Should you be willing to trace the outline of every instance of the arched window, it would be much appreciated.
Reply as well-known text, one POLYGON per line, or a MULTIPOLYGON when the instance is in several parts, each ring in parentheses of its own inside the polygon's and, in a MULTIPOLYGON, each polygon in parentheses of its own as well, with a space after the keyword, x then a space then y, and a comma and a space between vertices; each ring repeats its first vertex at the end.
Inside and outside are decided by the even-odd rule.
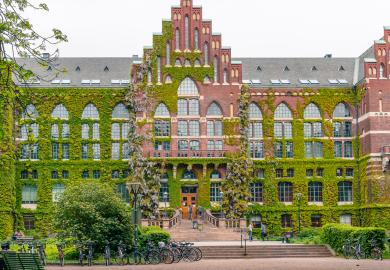
POLYGON ((116 105, 112 112, 112 119, 129 119, 129 112, 126 107, 123 103, 118 103, 120 104, 116 105))
POLYGON ((199 32, 198 28, 196 28, 194 34, 194 46, 195 50, 199 50, 199 32))
POLYGON ((84 109, 82 115, 82 119, 99 119, 99 114, 97 108, 92 104, 88 104, 84 109))
POLYGON ((200 67, 201 65, 201 63, 199 59, 196 59, 194 63, 195 68, 196 67, 200 67))
POLYGON ((207 111, 207 116, 222 116, 222 112, 220 106, 215 102, 213 102, 209 107, 207 111))
POLYGON ((260 109, 255 103, 251 103, 249 107, 249 118, 254 119, 261 119, 262 117, 262 113, 260 109))
POLYGON ((338 103, 333 112, 333 118, 342 118, 351 117, 350 111, 348 107, 345 103, 338 103))
POLYGON ((292 119, 292 113, 291 111, 285 103, 281 103, 276 109, 274 114, 274 118, 277 119, 292 119))
POLYGON ((211 173, 210 178, 211 179, 220 179, 222 178, 221 173, 217 170, 215 170, 211 173))
POLYGON ((179 28, 176 28, 175 34, 176 48, 174 49, 179 50, 180 50, 180 32, 179 28))
POLYGON ((385 78, 385 73, 384 75, 385 71, 385 67, 383 63, 381 63, 380 67, 380 71, 379 72, 380 78, 385 78))
POLYGON ((180 58, 177 58, 175 62, 175 67, 181 67, 182 66, 180 58))
POLYGON ((219 60, 217 56, 215 56, 214 59, 214 83, 218 83, 219 81, 219 60))
POLYGON ((170 66, 168 65, 172 64, 170 62, 170 55, 171 51, 170 44, 169 40, 166 44, 166 65, 170 66))
POLYGON ((190 95, 194 96, 195 95, 199 95, 198 89, 195 83, 191 78, 188 77, 183 80, 178 89, 178 95, 190 95))
POLYGON ((209 65, 209 44, 206 42, 205 41, 204 48, 204 63, 205 65, 209 65))
POLYGON ((189 59, 185 59, 185 61, 184 66, 187 67, 191 67, 191 63, 189 59))
POLYGON ((52 112, 52 118, 57 119, 69 119, 69 114, 65 106, 61 104, 60 104, 56 106, 52 112))
POLYGON ((36 119, 39 115, 38 111, 37 110, 34 105, 30 104, 26 106, 25 110, 24 110, 22 115, 23 119, 28 119, 32 120, 36 119))
POLYGON ((162 103, 160 103, 157 107, 155 111, 155 117, 170 117, 170 114, 168 109, 166 105, 162 103))
POLYGON ((187 180, 197 179, 195 173, 194 174, 193 170, 186 170, 183 175, 183 179, 189 179, 187 180))
POLYGON ((188 15, 186 16, 185 17, 185 49, 189 49, 190 48, 190 44, 189 39, 190 39, 189 26, 189 19, 188 15))
POLYGON ((148 84, 152 84, 152 71, 149 69, 147 73, 147 80, 148 84))
POLYGON ((311 103, 305 108, 304 113, 304 118, 307 119, 319 119, 321 118, 321 114, 319 109, 318 106, 313 103, 311 103))

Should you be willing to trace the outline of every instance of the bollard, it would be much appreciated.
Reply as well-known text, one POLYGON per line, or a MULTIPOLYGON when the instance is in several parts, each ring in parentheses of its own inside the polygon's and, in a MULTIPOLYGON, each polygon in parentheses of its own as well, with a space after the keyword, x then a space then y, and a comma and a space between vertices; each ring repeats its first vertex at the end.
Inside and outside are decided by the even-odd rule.
POLYGON ((241 242, 240 240, 241 245, 240 248, 243 248, 243 231, 241 228, 241 242))
POLYGON ((247 244, 247 239, 243 240, 245 241, 245 245, 244 256, 247 256, 247 246, 246 242, 247 244))

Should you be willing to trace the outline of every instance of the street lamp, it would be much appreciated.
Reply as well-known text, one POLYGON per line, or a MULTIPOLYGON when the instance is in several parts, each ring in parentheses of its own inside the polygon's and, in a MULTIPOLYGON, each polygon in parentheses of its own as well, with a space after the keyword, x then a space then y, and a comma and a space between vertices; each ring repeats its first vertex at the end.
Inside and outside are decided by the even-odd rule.
POLYGON ((165 206, 165 218, 167 218, 167 205, 168 193, 166 192, 164 192, 163 195, 165 206))
POLYGON ((132 183, 127 183, 127 186, 130 194, 133 194, 134 198, 133 208, 134 222, 135 227, 134 232, 134 245, 135 243, 134 252, 134 259, 138 251, 138 222, 139 224, 138 215, 138 206, 137 201, 140 201, 143 190, 143 185, 139 182, 130 182, 132 183))
POLYGON ((301 215, 300 210, 303 194, 301 193, 297 193, 296 196, 298 203, 298 235, 300 235, 301 229, 301 215))
POLYGON ((220 191, 220 196, 221 204, 220 202, 221 209, 220 218, 223 218, 224 214, 223 213, 223 195, 224 195, 223 191, 220 191))

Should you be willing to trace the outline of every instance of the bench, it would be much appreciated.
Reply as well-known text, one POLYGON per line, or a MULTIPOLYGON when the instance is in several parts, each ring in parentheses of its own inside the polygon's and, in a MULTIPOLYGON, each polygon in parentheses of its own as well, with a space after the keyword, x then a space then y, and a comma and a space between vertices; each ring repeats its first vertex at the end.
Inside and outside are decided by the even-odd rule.
POLYGON ((4 261, 5 266, 7 270, 44 270, 44 268, 40 262, 38 254, 26 253, 6 252, 8 253, 2 253, 2 257, 4 261))

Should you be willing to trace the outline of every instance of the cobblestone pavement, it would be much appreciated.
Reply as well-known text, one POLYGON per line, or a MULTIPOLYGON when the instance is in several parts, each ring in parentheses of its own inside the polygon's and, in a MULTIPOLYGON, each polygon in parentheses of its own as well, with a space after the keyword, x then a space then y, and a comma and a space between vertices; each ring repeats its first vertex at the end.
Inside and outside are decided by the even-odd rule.
POLYGON ((193 270, 197 269, 208 270, 217 270, 221 269, 226 270, 304 270, 353 270, 357 269, 362 270, 385 270, 390 269, 390 260, 379 261, 367 260, 347 260, 339 258, 319 258, 299 259, 296 258, 292 259, 259 259, 237 260, 205 260, 195 263, 182 263, 170 265, 161 265, 153 266, 149 265, 143 266, 129 266, 117 267, 119 266, 105 267, 101 266, 87 267, 68 266, 63 268, 54 266, 45 267, 48 270, 80 270, 95 269, 120 270, 118 269, 129 270, 135 269, 144 270, 193 270))

